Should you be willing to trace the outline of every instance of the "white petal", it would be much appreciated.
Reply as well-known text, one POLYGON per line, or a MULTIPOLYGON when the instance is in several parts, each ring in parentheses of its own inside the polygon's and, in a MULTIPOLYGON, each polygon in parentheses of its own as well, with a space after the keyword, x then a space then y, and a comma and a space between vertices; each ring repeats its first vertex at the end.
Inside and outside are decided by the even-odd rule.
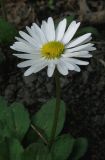
POLYGON ((92 40, 92 37, 91 36, 84 41, 79 44, 80 45, 84 44, 92 40))
POLYGON ((43 32, 48 42, 49 38, 47 30, 47 22, 46 21, 42 21, 41 29, 43 32))
POLYGON ((86 33, 88 34, 84 34, 84 35, 77 38, 71 42, 65 47, 68 48, 74 47, 80 44, 85 42, 89 37, 90 39, 91 33, 86 33))
POLYGON ((69 26, 65 34, 64 35, 63 39, 62 40, 63 43, 66 44, 71 40, 76 32, 80 25, 80 23, 75 24, 77 23, 74 21, 69 25, 69 26))
POLYGON ((31 36, 33 36, 33 31, 32 33, 31 27, 30 29, 27 25, 26 28, 26 29, 31 36))
POLYGON ((80 67, 75 64, 73 64, 75 68, 74 69, 75 71, 80 72, 81 71, 80 67))
MULTIPOLYGON (((43 20, 41 25, 41 29, 43 32, 44 34, 45 32, 45 27, 47 23, 45 23, 47 22, 43 20)), ((46 38, 46 35, 45 36, 46 38)))
POLYGON ((40 62, 36 65, 31 66, 24 74, 24 76, 28 76, 33 73, 37 73, 38 72, 44 68, 48 65, 46 62, 47 61, 42 61, 44 62, 40 62))
POLYGON ((30 36, 26 33, 22 31, 19 31, 20 36, 22 37, 31 44, 37 48, 39 48, 39 46, 37 45, 35 40, 30 36))
POLYGON ((85 50, 89 51, 93 51, 96 50, 96 47, 90 47, 85 50))
POLYGON ((69 58, 69 62, 70 61, 76 64, 81 65, 88 65, 90 63, 85 61, 74 59, 76 58, 69 58))
POLYGON ((32 36, 38 44, 42 45, 43 44, 43 40, 41 40, 39 33, 32 24, 31 29, 31 31, 33 35, 32 36))
POLYGON ((67 58, 76 57, 85 58, 89 58, 93 56, 90 54, 88 54, 88 51, 81 51, 79 52, 67 53, 62 55, 62 57, 69 57, 67 58))
POLYGON ((70 61, 70 58, 64 58, 66 62, 72 64, 74 66, 74 70, 78 72, 82 71, 81 70, 79 66, 78 66, 74 63, 70 61))
POLYGON ((48 64, 48 66, 47 73, 48 77, 52 77, 53 74, 55 69, 55 64, 51 62, 51 63, 48 64))
POLYGON ((35 63, 35 61, 33 60, 28 60, 23 62, 22 62, 17 65, 19 68, 23 68, 34 65, 35 63))
POLYGON ((41 58, 39 54, 12 54, 15 56, 19 58, 26 59, 31 59, 35 60, 41 58))
POLYGON ((27 41, 19 37, 15 37, 16 40, 23 43, 27 45, 30 45, 27 41))
POLYGON ((42 21, 41 29, 43 32, 48 42, 49 41, 54 41, 55 39, 55 29, 53 20, 50 16, 50 18, 48 18, 48 22, 44 21, 42 21))
MULTIPOLYGON (((34 46, 36 45, 32 46, 34 45, 30 43, 23 39, 19 37, 15 37, 15 38, 18 42, 22 42, 23 43, 29 47, 31 47, 36 50, 37 49, 39 48, 34 46)), ((36 41, 38 40, 36 39, 35 39, 36 41)))
POLYGON ((77 57, 84 58, 91 58, 93 56, 90 54, 84 54, 86 55, 81 55, 77 57))
POLYGON ((62 56, 63 57, 78 57, 82 55, 88 54, 88 51, 84 51, 74 52, 73 53, 68 51, 69 50, 65 51, 64 55, 63 53, 62 56))
POLYGON ((83 51, 88 49, 89 50, 90 49, 91 51, 91 47, 95 44, 90 43, 86 43, 88 44, 80 45, 80 46, 69 49, 65 50, 68 52, 83 51))
POLYGON ((41 27, 40 29, 39 26, 35 23, 33 23, 33 25, 34 29, 37 34, 37 35, 40 39, 43 44, 47 42, 47 40, 42 30, 41 31, 41 27))
POLYGON ((67 75, 68 73, 68 69, 64 63, 63 61, 59 61, 57 65, 57 68, 59 72, 63 75, 67 75))
POLYGON ((47 33, 51 41, 54 41, 55 39, 55 31, 54 22, 51 16, 50 18, 49 16, 48 21, 48 26, 47 24, 48 28, 48 33, 47 33))
POLYGON ((61 41, 62 37, 63 38, 66 27, 67 23, 67 21, 68 20, 64 19, 60 22, 59 23, 56 29, 56 39, 57 41, 61 41))
POLYGON ((29 47, 31 47, 35 49, 39 48, 34 46, 36 45, 32 46, 34 45, 30 43, 23 39, 19 37, 15 37, 15 39, 19 42, 21 42, 25 44, 29 47))
POLYGON ((10 47, 11 49, 22 52, 27 53, 33 53, 33 54, 37 52, 38 54, 39 50, 40 49, 36 49, 27 44, 27 46, 25 43, 21 42, 16 42, 11 46, 10 47))
POLYGON ((28 76, 32 74, 34 69, 31 65, 31 67, 25 71, 24 76, 28 76))
POLYGON ((32 29, 34 28, 32 25, 30 29, 27 25, 26 28, 28 32, 33 38, 34 39, 35 39, 36 44, 40 47, 42 45, 42 41, 41 40, 37 35, 37 34, 36 30, 32 29))
POLYGON ((66 67, 70 70, 74 70, 75 67, 71 64, 72 63, 67 62, 65 58, 61 58, 61 61, 63 61, 66 67))

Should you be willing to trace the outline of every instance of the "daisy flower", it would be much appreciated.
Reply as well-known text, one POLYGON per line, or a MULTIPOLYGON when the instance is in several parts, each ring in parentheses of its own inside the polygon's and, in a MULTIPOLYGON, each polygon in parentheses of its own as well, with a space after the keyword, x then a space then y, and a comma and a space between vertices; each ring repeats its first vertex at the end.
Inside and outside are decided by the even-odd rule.
POLYGON ((92 39, 90 32, 72 40, 76 32, 80 25, 80 22, 76 24, 76 21, 71 22, 71 23, 67 29, 66 30, 67 24, 67 20, 65 19, 59 22, 58 26, 55 29, 53 18, 49 17, 47 21, 42 21, 41 27, 40 27, 35 23, 32 24, 31 28, 27 27, 26 26, 27 33, 23 32, 24 31, 19 31, 21 38, 17 37, 16 38, 17 41, 11 46, 11 49, 18 51, 23 53, 16 54, 12 54, 20 58, 25 60, 25 61, 18 64, 17 66, 20 68, 28 67, 28 68, 23 75, 28 76, 34 73, 38 72, 44 68, 47 67, 47 74, 50 78, 53 75, 55 68, 63 75, 67 75, 70 69, 70 71, 74 70, 75 71, 80 72, 81 69, 80 69, 79 65, 87 65, 90 63, 88 62, 80 59, 83 58, 87 58, 85 59, 92 57, 92 55, 88 52, 96 49, 97 48, 93 47, 94 44, 88 42, 92 39))

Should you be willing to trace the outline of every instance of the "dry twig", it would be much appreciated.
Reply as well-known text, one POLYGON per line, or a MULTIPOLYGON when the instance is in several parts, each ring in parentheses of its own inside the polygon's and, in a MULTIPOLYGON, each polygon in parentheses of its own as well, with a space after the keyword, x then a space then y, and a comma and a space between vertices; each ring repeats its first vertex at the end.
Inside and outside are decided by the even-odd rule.
POLYGON ((80 15, 79 19, 80 17, 81 21, 85 21, 90 23, 93 24, 98 24, 105 23, 105 9, 103 10, 101 10, 94 12, 90 9, 87 3, 87 0, 79 0, 79 5, 80 9, 79 13, 80 15))
POLYGON ((43 141, 45 144, 48 144, 47 140, 45 138, 37 129, 32 123, 31 126, 31 127, 37 134, 43 141))

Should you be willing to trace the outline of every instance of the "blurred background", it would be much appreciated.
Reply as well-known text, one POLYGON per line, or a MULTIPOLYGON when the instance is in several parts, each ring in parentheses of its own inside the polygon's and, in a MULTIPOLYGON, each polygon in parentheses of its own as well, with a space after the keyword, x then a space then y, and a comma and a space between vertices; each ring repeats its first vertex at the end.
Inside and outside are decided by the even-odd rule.
POLYGON ((15 41, 14 36, 18 35, 18 30, 25 30, 25 26, 31 26, 32 23, 35 22, 40 25, 41 21, 44 19, 46 20, 49 16, 53 17, 57 23, 62 17, 66 17, 69 24, 74 18, 78 21, 82 22, 81 26, 77 34, 77 36, 81 35, 88 32, 92 32, 93 36, 93 42, 97 48, 97 51, 94 52, 89 65, 83 68, 81 73, 72 72, 66 77, 61 77, 62 99, 66 102, 67 108, 67 117, 64 129, 64 133, 69 132, 75 137, 83 136, 88 138, 89 144, 88 152, 83 159, 86 160, 105 160, 105 98, 105 32, 105 0, 0 0, 0 96, 3 96, 10 103, 16 101, 24 103, 28 109, 30 113, 36 112, 42 103, 46 102, 50 98, 55 95, 55 87, 53 78, 48 78, 46 73, 46 69, 36 74, 27 77, 23 77, 24 69, 18 69, 16 66, 19 61, 21 60, 11 55, 15 52, 11 50, 9 46, 15 41))

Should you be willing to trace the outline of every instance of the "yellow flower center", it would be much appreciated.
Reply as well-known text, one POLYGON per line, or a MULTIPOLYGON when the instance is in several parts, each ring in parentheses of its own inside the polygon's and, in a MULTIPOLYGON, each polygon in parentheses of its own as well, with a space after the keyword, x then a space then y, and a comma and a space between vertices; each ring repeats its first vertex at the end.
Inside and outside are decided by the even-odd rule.
POLYGON ((62 53, 63 55, 64 49, 64 44, 60 42, 56 41, 52 41, 50 42, 49 42, 43 45, 41 49, 41 55, 46 58, 49 59, 59 58, 61 55, 62 53))

